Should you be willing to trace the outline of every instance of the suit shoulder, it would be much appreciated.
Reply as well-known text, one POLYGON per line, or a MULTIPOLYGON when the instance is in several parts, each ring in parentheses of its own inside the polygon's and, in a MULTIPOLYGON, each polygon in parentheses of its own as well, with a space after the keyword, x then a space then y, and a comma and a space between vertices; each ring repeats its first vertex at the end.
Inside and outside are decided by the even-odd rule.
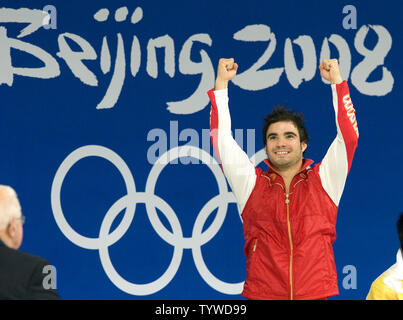
POLYGON ((45 266, 50 264, 47 260, 35 255, 3 246, 0 246, 0 299, 51 299, 58 298, 57 293, 50 290, 44 290, 42 286, 44 274, 43 271, 45 266))
POLYGON ((0 261, 2 261, 1 265, 4 267, 4 265, 13 266, 17 266, 20 268, 29 269, 34 267, 39 264, 43 264, 45 265, 50 263, 47 260, 42 258, 39 256, 22 251, 6 247, 0 247, 0 261))

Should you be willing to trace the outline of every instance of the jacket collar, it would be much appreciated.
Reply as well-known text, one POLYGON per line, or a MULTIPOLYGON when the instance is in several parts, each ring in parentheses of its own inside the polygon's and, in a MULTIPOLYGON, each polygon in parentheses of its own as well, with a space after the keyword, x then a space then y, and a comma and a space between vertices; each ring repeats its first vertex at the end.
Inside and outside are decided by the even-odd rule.
MULTIPOLYGON (((310 159, 304 158, 302 164, 301 169, 296 173, 298 174, 300 173, 309 167, 314 161, 310 159)), ((264 160, 264 161, 268 166, 271 172, 272 171, 276 173, 276 174, 280 175, 272 166, 269 160, 267 159, 264 160)))

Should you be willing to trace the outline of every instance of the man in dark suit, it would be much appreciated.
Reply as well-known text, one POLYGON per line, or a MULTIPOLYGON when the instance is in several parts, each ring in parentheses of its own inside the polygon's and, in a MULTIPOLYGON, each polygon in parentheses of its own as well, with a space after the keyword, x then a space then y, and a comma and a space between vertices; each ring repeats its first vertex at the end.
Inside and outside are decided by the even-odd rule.
POLYGON ((22 242, 23 234, 23 223, 25 219, 21 212, 20 204, 16 193, 11 187, 0 185, 0 299, 21 299, 25 300, 46 299, 60 299, 58 294, 56 288, 47 281, 49 270, 53 270, 48 261, 37 256, 23 252, 18 250, 22 242))

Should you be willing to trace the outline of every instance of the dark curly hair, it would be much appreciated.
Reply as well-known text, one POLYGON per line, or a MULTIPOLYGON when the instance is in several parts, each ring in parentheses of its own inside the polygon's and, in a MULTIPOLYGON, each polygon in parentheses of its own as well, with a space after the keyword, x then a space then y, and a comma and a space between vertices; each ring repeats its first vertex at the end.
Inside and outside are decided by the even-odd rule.
POLYGON ((264 124, 262 132, 263 134, 263 143, 266 147, 267 138, 266 134, 268 129, 271 124, 282 121, 290 121, 295 125, 298 130, 300 138, 300 142, 308 143, 309 137, 304 123, 303 114, 301 113, 296 113, 290 110, 287 110, 283 104, 279 106, 275 106, 271 113, 267 115, 264 119, 264 124))

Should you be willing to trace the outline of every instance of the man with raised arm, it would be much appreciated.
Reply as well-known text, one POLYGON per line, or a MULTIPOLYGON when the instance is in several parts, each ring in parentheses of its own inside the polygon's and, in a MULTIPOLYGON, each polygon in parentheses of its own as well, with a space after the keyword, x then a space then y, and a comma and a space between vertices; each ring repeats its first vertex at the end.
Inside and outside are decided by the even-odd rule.
POLYGON ((309 141, 302 116, 282 107, 274 109, 265 119, 263 130, 263 140, 268 159, 264 161, 268 166, 267 172, 255 167, 233 138, 231 132, 231 122, 228 104, 228 82, 235 77, 238 66, 233 59, 220 59, 218 67, 215 88, 208 92, 212 104, 210 120, 212 143, 225 175, 237 200, 239 211, 242 215, 245 243, 244 252, 246 256, 246 278, 242 295, 249 299, 325 299, 338 294, 337 275, 332 245, 336 238, 335 226, 338 206, 358 141, 358 131, 355 113, 350 97, 347 82, 342 80, 337 59, 325 60, 319 66, 321 76, 330 82, 337 129, 337 134, 335 138, 321 162, 312 166, 313 160, 302 158, 309 141))

